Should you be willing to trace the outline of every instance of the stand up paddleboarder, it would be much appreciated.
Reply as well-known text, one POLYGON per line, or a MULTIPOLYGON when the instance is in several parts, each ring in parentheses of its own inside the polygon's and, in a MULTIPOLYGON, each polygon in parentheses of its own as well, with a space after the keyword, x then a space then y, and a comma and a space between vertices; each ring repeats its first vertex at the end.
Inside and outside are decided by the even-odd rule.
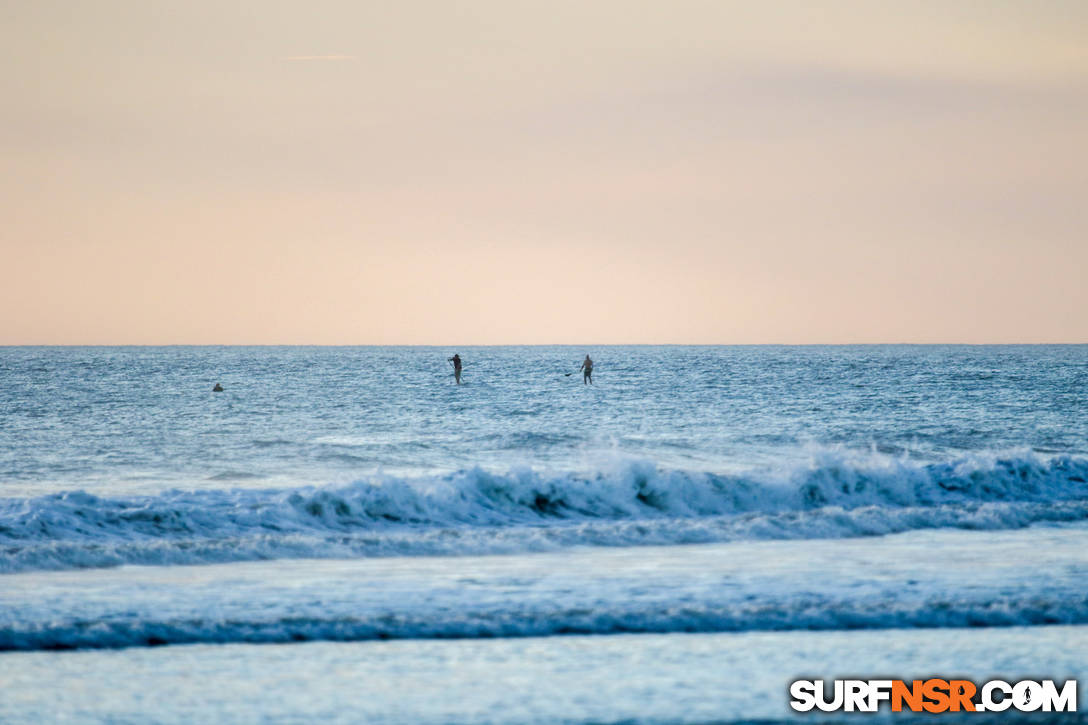
POLYGON ((447 360, 452 363, 454 369, 454 373, 456 384, 461 385, 462 363, 458 353, 447 360))
POLYGON ((593 362, 588 354, 587 354, 580 368, 583 373, 583 380, 584 384, 592 384, 592 378, 593 362))

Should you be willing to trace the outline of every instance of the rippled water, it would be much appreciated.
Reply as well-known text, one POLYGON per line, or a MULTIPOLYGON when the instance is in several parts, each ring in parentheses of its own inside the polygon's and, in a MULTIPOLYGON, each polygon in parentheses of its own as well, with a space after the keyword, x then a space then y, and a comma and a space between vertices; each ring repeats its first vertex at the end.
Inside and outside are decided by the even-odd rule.
POLYGON ((0 650, 0 679, 23 681, 19 699, 0 703, 0 715, 15 722, 54 718, 246 721, 312 711, 312 688, 284 689, 274 701, 218 690, 213 703, 189 710, 177 700, 157 712, 120 684, 114 697, 82 698, 81 686, 102 687, 100 669, 121 672, 142 689, 201 697, 211 670, 238 681, 269 682, 300 671, 341 683, 345 661, 384 681, 412 677, 425 659, 471 656, 480 676, 499 681, 525 666, 526 651, 557 665, 534 669, 537 691, 568 694, 522 699, 527 711, 469 685, 455 702, 435 693, 413 705, 376 695, 359 707, 380 722, 476 722, 783 718, 788 675, 854 676, 852 647, 884 647, 872 666, 915 668, 877 675, 964 674, 1086 676, 1067 658, 1052 672, 1053 642, 1083 640, 1088 614, 1088 346, 866 346, 862 347, 114 348, 0 348, 0 650), (26 683, 25 670, 62 672, 75 684, 61 701, 26 683), (184 644, 197 649, 156 659, 167 667, 146 675, 148 646, 184 644), (650 650, 668 660, 668 686, 644 674, 650 650), (745 646, 753 669, 747 686, 728 668, 745 646), (708 662, 724 669, 720 700, 706 694, 708 662), (909 628, 936 632, 955 649, 920 644, 909 628), (435 637, 508 642, 491 647, 427 643, 435 637), (593 386, 584 385, 577 368, 587 351, 596 361, 593 386), (249 642, 282 645, 298 653, 292 658, 275 649, 237 651, 249 642), (783 693, 783 702, 736 699, 740 692, 783 693), (464 385, 455 386, 448 356, 464 358, 464 385), (298 645, 311 640, 348 642, 359 651, 298 645), (1023 673, 982 671, 993 661, 1013 662, 1023 673), (1021 649, 1003 661, 991 658, 1000 641, 1021 649), (614 686, 639 666, 636 691, 614 686), (813 629, 837 635, 814 650, 813 629), (96 671, 80 679, 67 656, 96 671), (403 648, 378 649, 388 638, 408 640, 403 648), (565 640, 572 634, 599 635, 575 646, 565 640), (647 640, 599 636, 641 632, 647 640), (205 674, 186 676, 183 661, 205 674))
POLYGON ((1084 346, 866 346, 862 347, 672 347, 302 348, 296 347, 0 348, 0 492, 6 495, 34 495, 75 488, 107 494, 156 491, 171 487, 257 486, 346 482, 374 472, 413 476, 479 467, 498 471, 526 465, 586 473, 599 470, 617 456, 640 456, 667 468, 719 472, 809 460, 813 448, 830 447, 936 461, 979 451, 1088 454, 1088 349, 1084 346), (595 356, 595 386, 584 386, 576 371, 586 351, 595 356), (465 360, 464 385, 455 387, 447 357, 457 350, 465 360), (210 392, 216 381, 225 385, 224 393, 210 392))

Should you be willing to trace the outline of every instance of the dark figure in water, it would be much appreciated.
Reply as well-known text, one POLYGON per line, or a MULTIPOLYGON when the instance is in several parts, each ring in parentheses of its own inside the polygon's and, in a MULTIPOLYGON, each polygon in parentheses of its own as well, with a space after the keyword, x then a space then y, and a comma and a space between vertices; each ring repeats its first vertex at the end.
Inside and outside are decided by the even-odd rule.
POLYGON ((213 388, 213 392, 223 392, 224 388, 218 383, 217 382, 213 388))
POLYGON ((593 362, 588 354, 587 354, 580 368, 584 372, 583 380, 584 384, 592 384, 592 378, 593 362))
POLYGON ((454 373, 456 384, 461 385, 462 363, 458 353, 447 360, 452 363, 454 368, 454 373))

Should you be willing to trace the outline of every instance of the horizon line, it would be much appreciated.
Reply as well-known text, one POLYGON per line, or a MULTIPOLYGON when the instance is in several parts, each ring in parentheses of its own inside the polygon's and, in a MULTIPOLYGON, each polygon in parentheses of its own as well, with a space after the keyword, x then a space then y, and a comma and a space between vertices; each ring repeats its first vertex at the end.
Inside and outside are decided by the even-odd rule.
POLYGON ((959 346, 967 347, 1008 346, 1028 347, 1035 346, 1088 346, 1088 341, 1074 342, 1047 342, 760 342, 756 343, 734 342, 707 343, 667 342, 647 342, 597 343, 575 342, 523 343, 219 343, 215 342, 201 343, 0 343, 0 348, 55 347, 83 347, 87 348, 124 347, 326 347, 419 347, 446 348, 463 347, 467 348, 484 347, 832 347, 959 346))

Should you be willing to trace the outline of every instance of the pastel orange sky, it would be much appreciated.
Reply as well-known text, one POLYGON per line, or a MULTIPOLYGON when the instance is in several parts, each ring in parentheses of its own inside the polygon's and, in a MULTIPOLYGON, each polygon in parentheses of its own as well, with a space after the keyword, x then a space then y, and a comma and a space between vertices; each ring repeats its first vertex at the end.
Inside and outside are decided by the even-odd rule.
POLYGON ((0 200, 1 344, 396 344, 615 343, 1088 342, 1088 2, 1068 1, 770 2, 587 0, 443 2, 7 2, 0 10, 0 200))

